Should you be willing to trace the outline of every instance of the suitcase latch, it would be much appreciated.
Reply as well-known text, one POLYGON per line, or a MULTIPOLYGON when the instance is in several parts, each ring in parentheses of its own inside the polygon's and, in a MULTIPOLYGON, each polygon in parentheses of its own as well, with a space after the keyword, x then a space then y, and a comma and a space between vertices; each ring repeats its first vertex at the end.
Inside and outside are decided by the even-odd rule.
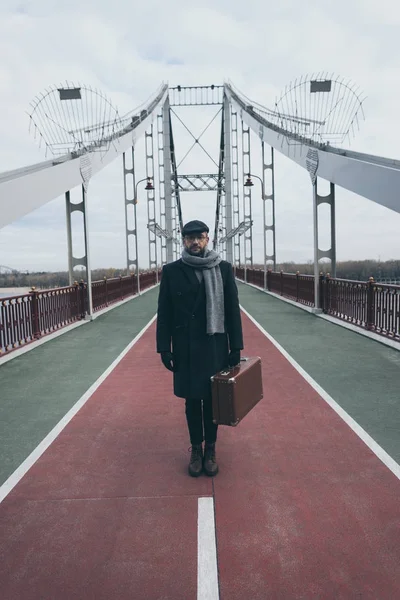
MULTIPOLYGON (((235 367, 232 367, 232 368, 226 371, 222 371, 220 374, 220 375, 225 376, 229 374, 233 369, 235 367)), ((240 360, 241 362, 245 362, 249 360, 249 358, 247 357, 241 357, 240 360)), ((233 380, 228 380, 230 381, 234 380, 232 379, 233 380)))

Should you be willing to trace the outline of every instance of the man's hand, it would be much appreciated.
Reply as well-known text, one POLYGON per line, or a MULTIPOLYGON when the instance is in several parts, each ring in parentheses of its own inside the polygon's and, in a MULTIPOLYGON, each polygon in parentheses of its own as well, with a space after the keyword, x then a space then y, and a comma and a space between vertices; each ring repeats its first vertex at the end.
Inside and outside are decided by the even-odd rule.
POLYGON ((229 356, 229 366, 232 367, 233 367, 239 364, 240 362, 240 350, 231 350, 229 356))
POLYGON ((175 372, 175 368, 173 358, 173 354, 170 352, 162 352, 161 355, 161 359, 163 364, 169 371, 174 372, 175 372))

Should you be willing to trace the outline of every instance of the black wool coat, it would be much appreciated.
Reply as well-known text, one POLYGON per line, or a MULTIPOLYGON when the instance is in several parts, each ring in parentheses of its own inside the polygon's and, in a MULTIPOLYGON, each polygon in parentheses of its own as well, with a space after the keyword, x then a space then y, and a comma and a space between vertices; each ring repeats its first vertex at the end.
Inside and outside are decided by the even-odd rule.
POLYGON ((223 281, 225 318, 225 333, 221 334, 208 335, 206 327, 206 297, 204 281, 199 282, 194 270, 180 259, 163 267, 159 291, 156 334, 157 352, 172 351, 174 356, 174 363, 176 371, 173 376, 174 384, 174 393, 177 397, 201 399, 210 394, 210 377, 228 366, 229 350, 243 350, 242 327, 237 286, 234 278, 232 266, 229 262, 221 261, 220 268, 223 281))

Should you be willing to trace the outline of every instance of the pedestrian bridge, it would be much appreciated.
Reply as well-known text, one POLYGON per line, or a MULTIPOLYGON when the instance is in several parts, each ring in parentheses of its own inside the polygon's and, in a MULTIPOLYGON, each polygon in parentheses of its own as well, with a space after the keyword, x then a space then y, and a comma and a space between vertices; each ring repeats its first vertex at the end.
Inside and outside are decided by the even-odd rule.
POLYGON ((236 428, 220 427, 216 453, 221 472, 213 479, 188 477, 189 443, 182 399, 173 397, 171 374, 164 369, 155 350, 155 319, 158 289, 156 285, 132 298, 99 311, 94 320, 83 320, 3 357, 0 369, 0 452, 1 456, 0 521, 0 576, 2 600, 73 599, 253 599, 394 599, 400 597, 400 468, 399 351, 393 347, 329 321, 263 291, 238 281, 245 341, 244 354, 262 356, 265 397, 236 428))
POLYGON ((53 87, 37 98, 31 116, 34 131, 52 157, 46 161, 0 174, 0 229, 59 197, 65 198, 69 286, 0 299, 0 600, 311 600, 400 599, 400 411, 399 406, 400 286, 337 279, 335 194, 349 191, 399 214, 400 161, 340 148, 338 140, 347 141, 362 107, 354 87, 322 75, 297 79, 271 110, 250 100, 229 82, 219 86, 161 86, 147 103, 121 118, 98 122, 84 112, 96 94, 87 87, 53 87), (183 224, 181 194, 191 191, 216 193, 213 245, 235 268, 242 311, 246 355, 262 357, 265 397, 236 428, 220 427, 217 441, 218 477, 188 477, 189 444, 183 401, 173 396, 171 373, 164 369, 155 350, 155 323, 160 267, 180 256, 183 224), (314 276, 277 272, 275 228, 275 152, 280 152, 309 173, 312 199, 314 276), (89 212, 99 207, 90 181, 116 158, 122 157, 123 237, 126 242, 126 277, 91 282, 89 212), (172 123, 182 106, 218 111, 201 134, 191 134, 198 149, 204 132, 220 116, 219 156, 210 172, 182 173, 177 162, 172 123), (319 234, 320 204, 328 204, 329 241, 319 234), (263 241, 262 270, 254 270, 253 240, 263 241), (80 122, 61 121, 50 111, 53 104, 65 115, 82 115, 80 122), (145 173, 137 159, 140 137, 144 138, 145 173), (330 259, 330 274, 320 275, 322 259, 330 259), (79 265, 85 269, 84 281, 74 283, 79 265), (321 196, 321 179, 329 183, 329 194, 321 196), (138 254, 145 246, 149 261, 138 254), (339 106, 352 107, 346 117, 339 106), (74 244, 81 233, 81 252, 74 244))

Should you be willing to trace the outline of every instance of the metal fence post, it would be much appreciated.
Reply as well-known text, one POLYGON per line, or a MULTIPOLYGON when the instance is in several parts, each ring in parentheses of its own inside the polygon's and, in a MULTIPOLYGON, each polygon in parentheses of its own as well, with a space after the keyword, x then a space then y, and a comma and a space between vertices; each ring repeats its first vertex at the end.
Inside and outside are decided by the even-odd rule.
POLYGON ((280 274, 280 295, 283 295, 283 272, 281 269, 280 274))
POLYGON ((271 269, 268 269, 266 275, 266 287, 269 292, 271 288, 271 273, 272 273, 271 269))
POLYGON ((325 276, 323 272, 320 272, 319 277, 319 308, 321 308, 323 312, 324 311, 325 303, 325 276))
POLYGON ((104 275, 105 292, 105 305, 108 306, 108 286, 107 277, 105 276, 104 275))
POLYGON ((80 290, 80 309, 81 319, 85 319, 86 310, 85 301, 86 300, 85 296, 85 283, 82 279, 79 284, 80 290))
POLYGON ((326 315, 329 311, 330 307, 330 298, 331 290, 330 277, 330 273, 327 273, 324 280, 323 287, 323 296, 321 308, 326 315))
POLYGON ((375 322, 374 315, 374 289, 375 281, 373 277, 370 277, 367 286, 367 319, 366 326, 368 330, 374 329, 375 322))
POLYGON ((74 284, 75 290, 75 295, 76 311, 76 315, 79 319, 80 317, 80 292, 79 283, 75 280, 73 286, 74 284))
POLYGON ((32 287, 30 294, 32 299, 31 302, 31 316, 32 324, 31 322, 32 330, 32 335, 33 339, 37 339, 41 337, 39 321, 38 293, 35 287, 32 287))

